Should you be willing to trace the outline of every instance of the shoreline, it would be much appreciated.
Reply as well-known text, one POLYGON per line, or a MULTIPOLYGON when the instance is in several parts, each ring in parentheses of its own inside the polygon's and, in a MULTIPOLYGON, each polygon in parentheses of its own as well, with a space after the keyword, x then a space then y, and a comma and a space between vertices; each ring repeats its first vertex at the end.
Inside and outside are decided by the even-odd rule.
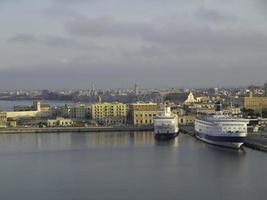
POLYGON ((18 128, 1 128, 0 130, 0 134, 13 134, 32 133, 58 133, 83 132, 114 132, 133 131, 153 131, 155 127, 146 125, 147 126, 128 126, 100 127, 60 127, 32 128, 22 128, 24 127, 18 128))

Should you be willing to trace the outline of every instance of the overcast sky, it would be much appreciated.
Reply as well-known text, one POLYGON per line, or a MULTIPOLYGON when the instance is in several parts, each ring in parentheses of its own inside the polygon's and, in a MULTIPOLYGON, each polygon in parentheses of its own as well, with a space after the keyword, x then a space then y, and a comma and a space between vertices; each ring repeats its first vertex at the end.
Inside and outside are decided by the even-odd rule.
POLYGON ((133 87, 134 83, 138 83, 142 87, 206 87, 239 86, 251 84, 263 84, 267 78, 267 0, 262 0, 0 0, 0 81, 1 89, 8 88, 50 89, 55 88, 88 88, 91 82, 95 82, 96 87, 103 88, 114 88, 133 87))

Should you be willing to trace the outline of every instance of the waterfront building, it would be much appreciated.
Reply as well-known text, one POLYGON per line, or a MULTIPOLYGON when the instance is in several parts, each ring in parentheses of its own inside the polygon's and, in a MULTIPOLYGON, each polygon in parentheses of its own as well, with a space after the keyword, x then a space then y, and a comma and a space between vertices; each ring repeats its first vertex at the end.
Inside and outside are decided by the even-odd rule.
POLYGON ((7 116, 6 112, 0 112, 0 128, 6 127, 7 125, 7 116))
POLYGON ((77 119, 80 120, 88 118, 89 114, 90 106, 83 104, 77 104, 73 105, 65 105, 62 111, 63 118, 64 117, 73 119, 77 119))
POLYGON ((267 109, 267 97, 255 97, 251 96, 249 97, 245 97, 244 100, 244 107, 247 109, 251 109, 255 111, 256 112, 261 113, 262 111, 267 109))
POLYGON ((55 127, 59 126, 64 127, 72 126, 73 125, 73 121, 70 119, 61 118, 57 118, 55 119, 48 119, 47 122, 46 121, 48 127, 55 127))
POLYGON ((131 124, 138 125, 149 125, 153 124, 153 118, 158 115, 160 114, 160 108, 159 104, 153 103, 149 102, 151 103, 134 103, 129 105, 129 121, 131 124))
POLYGON ((72 111, 73 115, 73 118, 80 119, 85 119, 86 117, 87 112, 88 108, 89 107, 87 107, 83 104, 77 104, 77 105, 73 107, 72 111))
POLYGON ((10 127, 14 128, 17 127, 17 121, 12 119, 9 119, 7 122, 7 126, 10 127))
POLYGON ((14 106, 14 109, 12 109, 16 112, 23 111, 47 111, 51 109, 49 108, 51 108, 49 104, 41 104, 41 102, 37 100, 34 100, 32 105, 26 106, 22 105, 18 105, 14 106))
POLYGON ((0 112, 0 115, 5 116, 6 116, 7 119, 10 118, 16 119, 21 118, 48 118, 52 116, 52 110, 48 109, 47 110, 47 106, 44 106, 44 109, 40 108, 42 107, 40 102, 38 101, 33 101, 32 110, 18 111, 4 112, 0 112))
POLYGON ((111 103, 103 102, 99 102, 91 105, 91 113, 92 119, 96 121, 98 124, 105 125, 115 125, 124 124, 126 123, 127 115, 127 105, 122 103, 117 102, 111 103))

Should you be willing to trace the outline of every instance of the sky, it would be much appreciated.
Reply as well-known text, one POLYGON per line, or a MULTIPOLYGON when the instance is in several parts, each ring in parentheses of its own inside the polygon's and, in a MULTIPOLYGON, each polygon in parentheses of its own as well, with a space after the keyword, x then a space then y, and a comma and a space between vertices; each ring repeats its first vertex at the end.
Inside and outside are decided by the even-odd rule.
POLYGON ((214 87, 243 86, 252 84, 261 85, 267 80, 267 1, 263 0, 102 0, 0 0, 0 81, 1 89, 60 89, 89 88, 93 81, 97 88, 131 88, 136 82, 142 88, 173 87, 214 87))

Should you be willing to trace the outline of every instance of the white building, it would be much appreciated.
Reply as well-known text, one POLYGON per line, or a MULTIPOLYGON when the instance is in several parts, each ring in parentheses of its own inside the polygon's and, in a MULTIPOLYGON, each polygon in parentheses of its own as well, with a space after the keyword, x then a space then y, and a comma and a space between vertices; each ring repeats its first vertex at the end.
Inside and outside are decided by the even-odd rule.
POLYGON ((197 101, 194 96, 192 92, 190 92, 186 100, 185 99, 185 104, 195 103, 197 101))

